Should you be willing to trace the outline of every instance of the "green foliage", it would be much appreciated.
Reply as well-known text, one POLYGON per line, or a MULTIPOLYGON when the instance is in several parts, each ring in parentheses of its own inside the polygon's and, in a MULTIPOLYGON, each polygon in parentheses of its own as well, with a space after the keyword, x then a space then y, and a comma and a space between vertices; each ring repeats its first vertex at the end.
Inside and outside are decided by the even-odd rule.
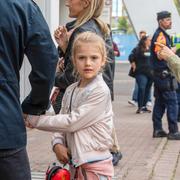
POLYGON ((174 2, 177 8, 177 9, 180 16, 180 1, 178 0, 174 0, 174 2))
POLYGON ((129 34, 131 34, 133 31, 133 29, 130 23, 129 22, 127 17, 123 16, 121 16, 120 18, 119 16, 118 23, 118 29, 123 32, 129 34))

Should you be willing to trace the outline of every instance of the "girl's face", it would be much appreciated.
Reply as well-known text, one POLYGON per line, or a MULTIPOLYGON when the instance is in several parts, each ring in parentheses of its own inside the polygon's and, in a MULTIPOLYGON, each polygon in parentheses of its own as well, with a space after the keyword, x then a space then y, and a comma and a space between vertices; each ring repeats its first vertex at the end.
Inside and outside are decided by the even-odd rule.
POLYGON ((84 86, 88 84, 98 73, 101 69, 104 64, 105 64, 105 60, 104 60, 102 55, 99 49, 96 44, 97 43, 82 43, 82 41, 80 45, 76 50, 74 60, 74 64, 79 74, 81 79, 81 83, 80 86, 84 86))
POLYGON ((74 18, 76 18, 80 16, 83 11, 84 11, 87 6, 87 3, 89 3, 85 0, 66 0, 66 5, 69 9, 69 17, 74 18))

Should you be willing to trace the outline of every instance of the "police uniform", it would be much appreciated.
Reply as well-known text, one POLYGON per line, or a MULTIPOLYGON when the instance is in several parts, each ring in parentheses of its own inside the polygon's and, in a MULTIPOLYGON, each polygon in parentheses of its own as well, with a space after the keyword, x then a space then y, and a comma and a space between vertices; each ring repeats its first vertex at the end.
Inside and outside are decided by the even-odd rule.
MULTIPOLYGON (((169 35, 160 27, 158 27, 158 28, 154 34, 152 39, 151 50, 151 60, 153 65, 154 73, 154 90, 155 102, 153 110, 153 128, 154 130, 153 137, 163 137, 167 136, 166 132, 163 130, 162 125, 162 118, 164 114, 166 109, 167 109, 167 116, 169 128, 169 135, 178 133, 177 117, 178 109, 177 94, 176 96, 177 83, 170 70, 167 65, 166 61, 158 59, 157 55, 158 47, 153 43, 158 42, 162 43, 170 48, 171 46, 171 39, 169 35)), ((161 19, 166 18, 171 16, 169 12, 165 11, 164 11, 157 14, 157 18, 158 22, 161 19)))

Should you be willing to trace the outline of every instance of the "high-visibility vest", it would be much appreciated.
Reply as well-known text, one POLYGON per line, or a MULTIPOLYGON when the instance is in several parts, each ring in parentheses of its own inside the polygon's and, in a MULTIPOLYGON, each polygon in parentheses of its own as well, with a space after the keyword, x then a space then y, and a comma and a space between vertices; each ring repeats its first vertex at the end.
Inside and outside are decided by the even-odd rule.
POLYGON ((175 34, 177 35, 173 35, 172 38, 172 46, 176 46, 177 51, 179 48, 180 50, 180 34, 175 34))

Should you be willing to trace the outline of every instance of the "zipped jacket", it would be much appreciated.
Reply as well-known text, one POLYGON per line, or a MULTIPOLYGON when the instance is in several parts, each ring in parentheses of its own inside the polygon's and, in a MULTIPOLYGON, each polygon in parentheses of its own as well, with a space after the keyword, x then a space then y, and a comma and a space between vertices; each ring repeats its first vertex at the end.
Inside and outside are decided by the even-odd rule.
POLYGON ((47 108, 49 101, 49 95, 54 81, 55 69, 58 58, 57 51, 53 43, 48 27, 38 6, 31 0, 0 0, 0 18, 1 16, 0 25, 0 149, 13 149, 22 147, 26 145, 26 130, 23 118, 22 113, 31 114, 35 115, 44 113, 47 108), (23 62, 24 55, 26 55, 31 65, 32 69, 29 78, 32 89, 28 97, 23 101, 21 109, 20 96, 20 91, 19 82, 20 76, 19 72, 23 62))

